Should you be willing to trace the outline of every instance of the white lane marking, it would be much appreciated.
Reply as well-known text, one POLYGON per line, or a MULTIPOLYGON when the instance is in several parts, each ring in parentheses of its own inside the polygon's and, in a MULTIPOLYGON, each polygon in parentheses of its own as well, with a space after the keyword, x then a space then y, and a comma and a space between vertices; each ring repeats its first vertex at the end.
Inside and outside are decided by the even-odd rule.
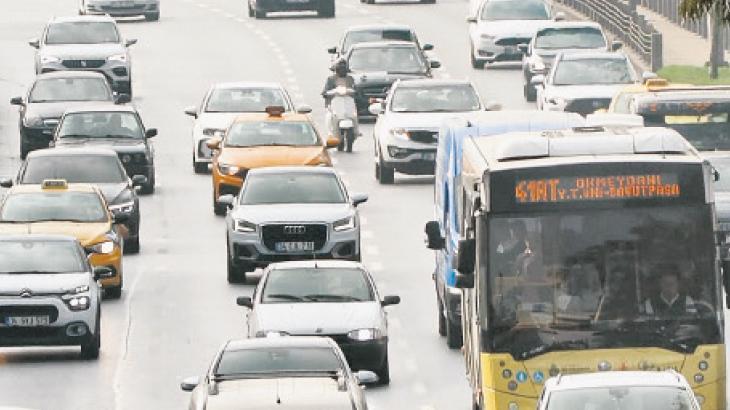
POLYGON ((201 3, 196 4, 201 8, 202 8, 206 9, 210 7, 207 4, 201 3))
POLYGON ((225 16, 226 17, 230 19, 231 19, 235 18, 235 14, 230 13, 226 13, 225 16))
POLYGON ((367 15, 371 13, 367 10, 363 9, 357 9, 357 10, 360 14, 367 15))
POLYGON ((255 34, 259 36, 261 36, 265 33, 263 31, 259 29, 255 29, 254 31, 254 35, 255 34))
POLYGON ((423 382, 419 381, 415 381, 413 385, 413 391, 418 395, 425 395, 427 392, 427 388, 426 386, 423 382))
MULTIPOLYGON (((236 21, 239 22, 244 23, 246 20, 242 18, 238 17, 240 18, 236 18, 236 21)), ((251 28, 250 27, 247 23, 246 27, 247 25, 247 28, 251 28)))
POLYGON ((436 410, 434 406, 430 405, 423 405, 419 407, 419 410, 436 410))
POLYGON ((216 8, 212 8, 209 10, 215 13, 220 13, 223 11, 220 9, 216 8))
POLYGON ((366 246, 365 249, 366 254, 373 255, 379 255, 379 251, 377 247, 376 246, 368 245, 370 246, 366 246))
POLYGON ((304 98, 304 94, 302 93, 295 93, 294 96, 297 100, 303 100, 304 98))
POLYGON ((290 68, 286 68, 282 71, 284 71, 285 75, 289 76, 293 76, 294 72, 295 71, 290 68))
POLYGON ((290 62, 284 58, 282 57, 283 58, 281 62, 282 66, 286 66, 284 67, 290 66, 290 62))
POLYGON ((375 236, 374 235, 373 231, 369 230, 364 230, 362 231, 361 232, 361 238, 366 239, 371 239, 375 236))

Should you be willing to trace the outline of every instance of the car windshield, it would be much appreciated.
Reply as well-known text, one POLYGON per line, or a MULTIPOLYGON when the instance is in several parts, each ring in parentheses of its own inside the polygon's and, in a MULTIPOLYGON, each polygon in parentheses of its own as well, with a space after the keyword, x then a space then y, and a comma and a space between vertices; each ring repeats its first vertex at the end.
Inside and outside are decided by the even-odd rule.
POLYGON ((44 156, 28 158, 20 178, 20 184, 39 184, 48 179, 63 179, 71 183, 126 183, 128 178, 117 156, 104 156, 89 154, 90 155, 58 156, 44 156))
POLYGON ((275 269, 268 274, 262 293, 261 303, 290 303, 313 302, 354 302, 373 301, 374 298, 370 283, 366 277, 366 273, 356 268, 296 268, 292 269, 275 269))
POLYGON ((41 79, 35 82, 29 96, 29 103, 40 103, 70 101, 112 101, 113 98, 105 79, 101 78, 74 78, 55 78, 41 79))
POLYGON ((334 174, 324 173, 289 173, 273 174, 248 175, 240 197, 240 203, 244 205, 285 204, 326 203, 345 203, 345 195, 338 179, 334 174))
POLYGON ((321 146, 321 142, 311 123, 304 121, 264 121, 248 122, 236 122, 230 127, 225 137, 225 146, 232 147, 273 146, 279 145, 294 146, 321 146))
POLYGON ((111 22, 104 22, 79 21, 73 22, 53 23, 48 26, 45 38, 45 44, 53 45, 64 44, 87 44, 110 43, 120 43, 120 38, 115 23, 111 22))
POLYGON ((74 242, 66 241, 44 241, 22 240, 17 242, 5 241, 0 241, 0 274, 26 273, 30 274, 39 273, 61 273, 82 272, 86 271, 83 254, 79 252, 78 246, 74 242))
POLYGON ((481 20, 493 21, 506 20, 548 20, 550 17, 549 9, 545 3, 541 1, 527 0, 498 0, 496 1, 487 1, 482 9, 481 16, 481 20))
POLYGON ((730 157, 722 157, 720 158, 709 158, 710 161, 715 170, 719 173, 720 178, 714 184, 714 189, 719 192, 730 192, 730 157))
POLYGON ((350 70, 354 72, 379 72, 413 74, 426 73, 426 66, 420 53, 415 46, 411 47, 398 47, 365 47, 353 49, 348 60, 350 70))
POLYGON ((547 410, 591 410, 600 409, 623 410, 694 410, 695 408, 690 397, 690 392, 682 388, 667 386, 618 386, 614 387, 601 387, 568 389, 556 391, 550 394, 547 410))
POLYGON ((565 86, 572 85, 628 84, 634 83, 634 77, 626 59, 608 58, 583 58, 572 60, 560 60, 556 68, 553 79, 553 84, 565 86))
POLYGON ((538 49, 558 49, 605 48, 606 44, 605 39, 600 29, 592 27, 567 27, 563 28, 549 28, 541 30, 536 36, 534 47, 538 49))
POLYGON ((265 109, 270 106, 282 106, 288 110, 292 110, 282 91, 276 88, 214 88, 211 92, 204 110, 206 112, 265 112, 265 109))
POLYGON ((726 150, 730 150, 730 124, 728 112, 714 112, 691 115, 664 115, 660 113, 651 112, 641 113, 645 120, 645 126, 659 126, 672 128, 678 132, 684 137, 697 149, 701 151, 726 150))
POLYGON ((343 370, 339 358, 332 349, 321 347, 290 347, 270 348, 261 347, 254 349, 233 349, 224 351, 214 370, 215 377, 230 376, 259 375, 287 373, 308 373, 337 372, 343 370))
POLYGON ((58 128, 56 135, 58 139, 71 138, 117 138, 144 139, 144 134, 142 126, 137 115, 131 112, 81 112, 79 113, 69 113, 63 116, 58 128))
POLYGON ((53 221, 88 222, 108 222, 108 216, 107 211, 102 200, 96 193, 86 192, 38 192, 34 193, 17 193, 8 195, 0 210, 0 222, 30 222, 53 221))
POLYGON ((716 286, 714 251, 701 238, 712 237, 713 227, 707 205, 697 206, 671 206, 560 212, 491 218, 489 246, 489 285, 487 330, 490 347, 494 352, 507 352, 520 361, 553 350, 647 347, 660 347, 682 352, 693 351, 698 344, 713 344, 720 340, 718 317, 719 291, 716 286))
POLYGON ((479 99, 474 89, 471 85, 447 85, 443 86, 401 87, 397 88, 392 97, 391 110, 395 112, 459 112, 476 111, 481 108, 479 99))
POLYGON ((364 30, 352 31, 347 34, 343 42, 341 53, 345 53, 355 44, 370 42, 387 41, 407 41, 411 42, 415 40, 411 31, 406 29, 395 29, 389 30, 373 29, 371 30, 364 30))

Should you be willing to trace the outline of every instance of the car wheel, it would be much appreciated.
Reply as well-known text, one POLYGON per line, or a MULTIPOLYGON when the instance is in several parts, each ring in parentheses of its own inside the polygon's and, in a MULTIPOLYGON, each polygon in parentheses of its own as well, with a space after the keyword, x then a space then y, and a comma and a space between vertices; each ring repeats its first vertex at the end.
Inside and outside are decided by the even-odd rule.
POLYGON ((237 283, 246 283, 246 272, 241 266, 237 266, 233 261, 229 245, 227 245, 227 279, 228 283, 232 284, 237 283))
POLYGON ((254 17, 255 14, 254 11, 249 1, 248 5, 247 10, 248 8, 248 17, 254 17))
POLYGON ((81 344, 81 358, 89 360, 94 359, 98 359, 100 351, 101 338, 100 337, 101 332, 100 321, 100 313, 97 313, 95 329, 95 333, 85 342, 81 344))
POLYGON ((149 13, 145 14, 145 20, 148 21, 158 21, 160 17, 160 13, 159 11, 157 12, 149 13))
POLYGON ((258 9, 254 9, 254 17, 257 19, 261 19, 266 18, 266 12, 258 9))
POLYGON ((140 243, 139 236, 135 236, 137 237, 130 237, 126 240, 124 242, 124 253, 127 254, 134 254, 139 253, 140 247, 140 243))
POLYGON ((335 17, 335 0, 324 0, 320 5, 318 10, 318 14, 320 17, 331 18, 335 17))
POLYGON ((27 156, 32 150, 28 143, 24 141, 21 138, 20 145, 20 158, 24 160, 27 156))
POLYGON ((471 66, 476 69, 482 69, 486 66, 484 61, 477 60, 472 49, 470 56, 471 66))
POLYGON ((463 344, 463 340, 461 327, 459 323, 455 323, 454 319, 450 317, 447 309, 445 314, 446 324, 446 341, 448 348, 453 349, 457 349, 461 348, 463 344))
POLYGON ((122 291, 123 283, 120 283, 120 285, 106 288, 104 290, 104 294, 106 298, 111 299, 118 299, 121 297, 122 291))
POLYGON ((378 164, 376 173, 378 178, 378 182, 381 184, 394 184, 394 169, 386 165, 383 160, 381 155, 379 153, 378 160, 378 164))
POLYGON ((213 206, 214 214, 218 216, 222 216, 226 215, 227 209, 226 205, 221 205, 217 204, 216 200, 215 191, 213 191, 213 206))
POLYGON ((447 336, 447 331, 446 318, 444 315, 444 310, 443 305, 438 295, 438 290, 435 298, 437 298, 438 320, 438 332, 440 336, 447 336))
POLYGON ((537 92, 534 86, 528 82, 528 83, 524 84, 523 87, 523 95, 526 101, 531 102, 536 102, 537 92))
POLYGON ((153 194, 155 190, 155 171, 153 167, 148 176, 148 182, 140 187, 140 193, 147 195, 153 194))
POLYGON ((375 0, 366 0, 366 3, 369 4, 375 4, 375 0))
POLYGON ((192 159, 193 166, 195 174, 204 174, 208 172, 208 164, 205 162, 199 162, 195 160, 195 156, 193 152, 192 159))
POLYGON ((389 366, 388 353, 386 353, 382 366, 375 372, 378 377, 378 385, 387 385, 390 383, 389 366))

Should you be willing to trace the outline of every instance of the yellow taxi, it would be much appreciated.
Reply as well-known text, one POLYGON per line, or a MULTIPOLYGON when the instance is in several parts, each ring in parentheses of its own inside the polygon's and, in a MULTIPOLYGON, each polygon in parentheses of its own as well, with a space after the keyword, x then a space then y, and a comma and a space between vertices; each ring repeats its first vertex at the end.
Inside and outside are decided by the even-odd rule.
POLYGON ((306 165, 319 166, 332 166, 331 159, 326 149, 339 146, 339 138, 328 138, 325 142, 317 131, 310 117, 305 114, 286 112, 284 107, 267 107, 265 113, 250 113, 242 114, 234 120, 223 136, 210 139, 206 144, 214 152, 212 160, 213 206, 215 215, 224 215, 227 207, 217 203, 219 196, 227 194, 237 195, 249 170, 262 167, 306 165))
POLYGON ((45 180, 39 185, 18 185, 10 189, 0 204, 0 234, 62 234, 76 237, 84 248, 91 253, 90 262, 93 266, 103 266, 112 269, 112 276, 101 280, 106 296, 114 298, 120 297, 123 284, 122 251, 124 232, 118 224, 123 222, 124 216, 115 218, 110 212, 102 193, 95 186, 88 184, 70 184, 63 180, 45 180))
POLYGON ((663 78, 651 78, 646 80, 643 84, 635 84, 627 86, 617 93, 612 99, 608 108, 595 112, 604 112, 620 114, 630 114, 629 103, 632 97, 638 94, 663 90, 669 90, 690 88, 694 85, 688 84, 672 83, 663 78))

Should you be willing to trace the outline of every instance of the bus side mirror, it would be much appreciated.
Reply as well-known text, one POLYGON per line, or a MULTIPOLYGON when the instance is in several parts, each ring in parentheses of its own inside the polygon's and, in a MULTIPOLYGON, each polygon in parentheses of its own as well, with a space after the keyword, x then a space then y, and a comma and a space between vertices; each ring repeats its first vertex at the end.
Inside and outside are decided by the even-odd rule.
POLYGON ((473 275, 475 264, 476 253, 475 250, 475 239, 462 239, 458 241, 457 251, 453 258, 453 268, 463 275, 473 275))
POLYGON ((441 235, 440 229, 440 225, 438 221, 430 221, 425 224, 426 242, 427 249, 438 250, 444 249, 445 245, 445 239, 441 235))
POLYGON ((465 274, 457 273, 455 279, 455 287, 461 289, 470 289, 474 287, 474 274, 465 274))

